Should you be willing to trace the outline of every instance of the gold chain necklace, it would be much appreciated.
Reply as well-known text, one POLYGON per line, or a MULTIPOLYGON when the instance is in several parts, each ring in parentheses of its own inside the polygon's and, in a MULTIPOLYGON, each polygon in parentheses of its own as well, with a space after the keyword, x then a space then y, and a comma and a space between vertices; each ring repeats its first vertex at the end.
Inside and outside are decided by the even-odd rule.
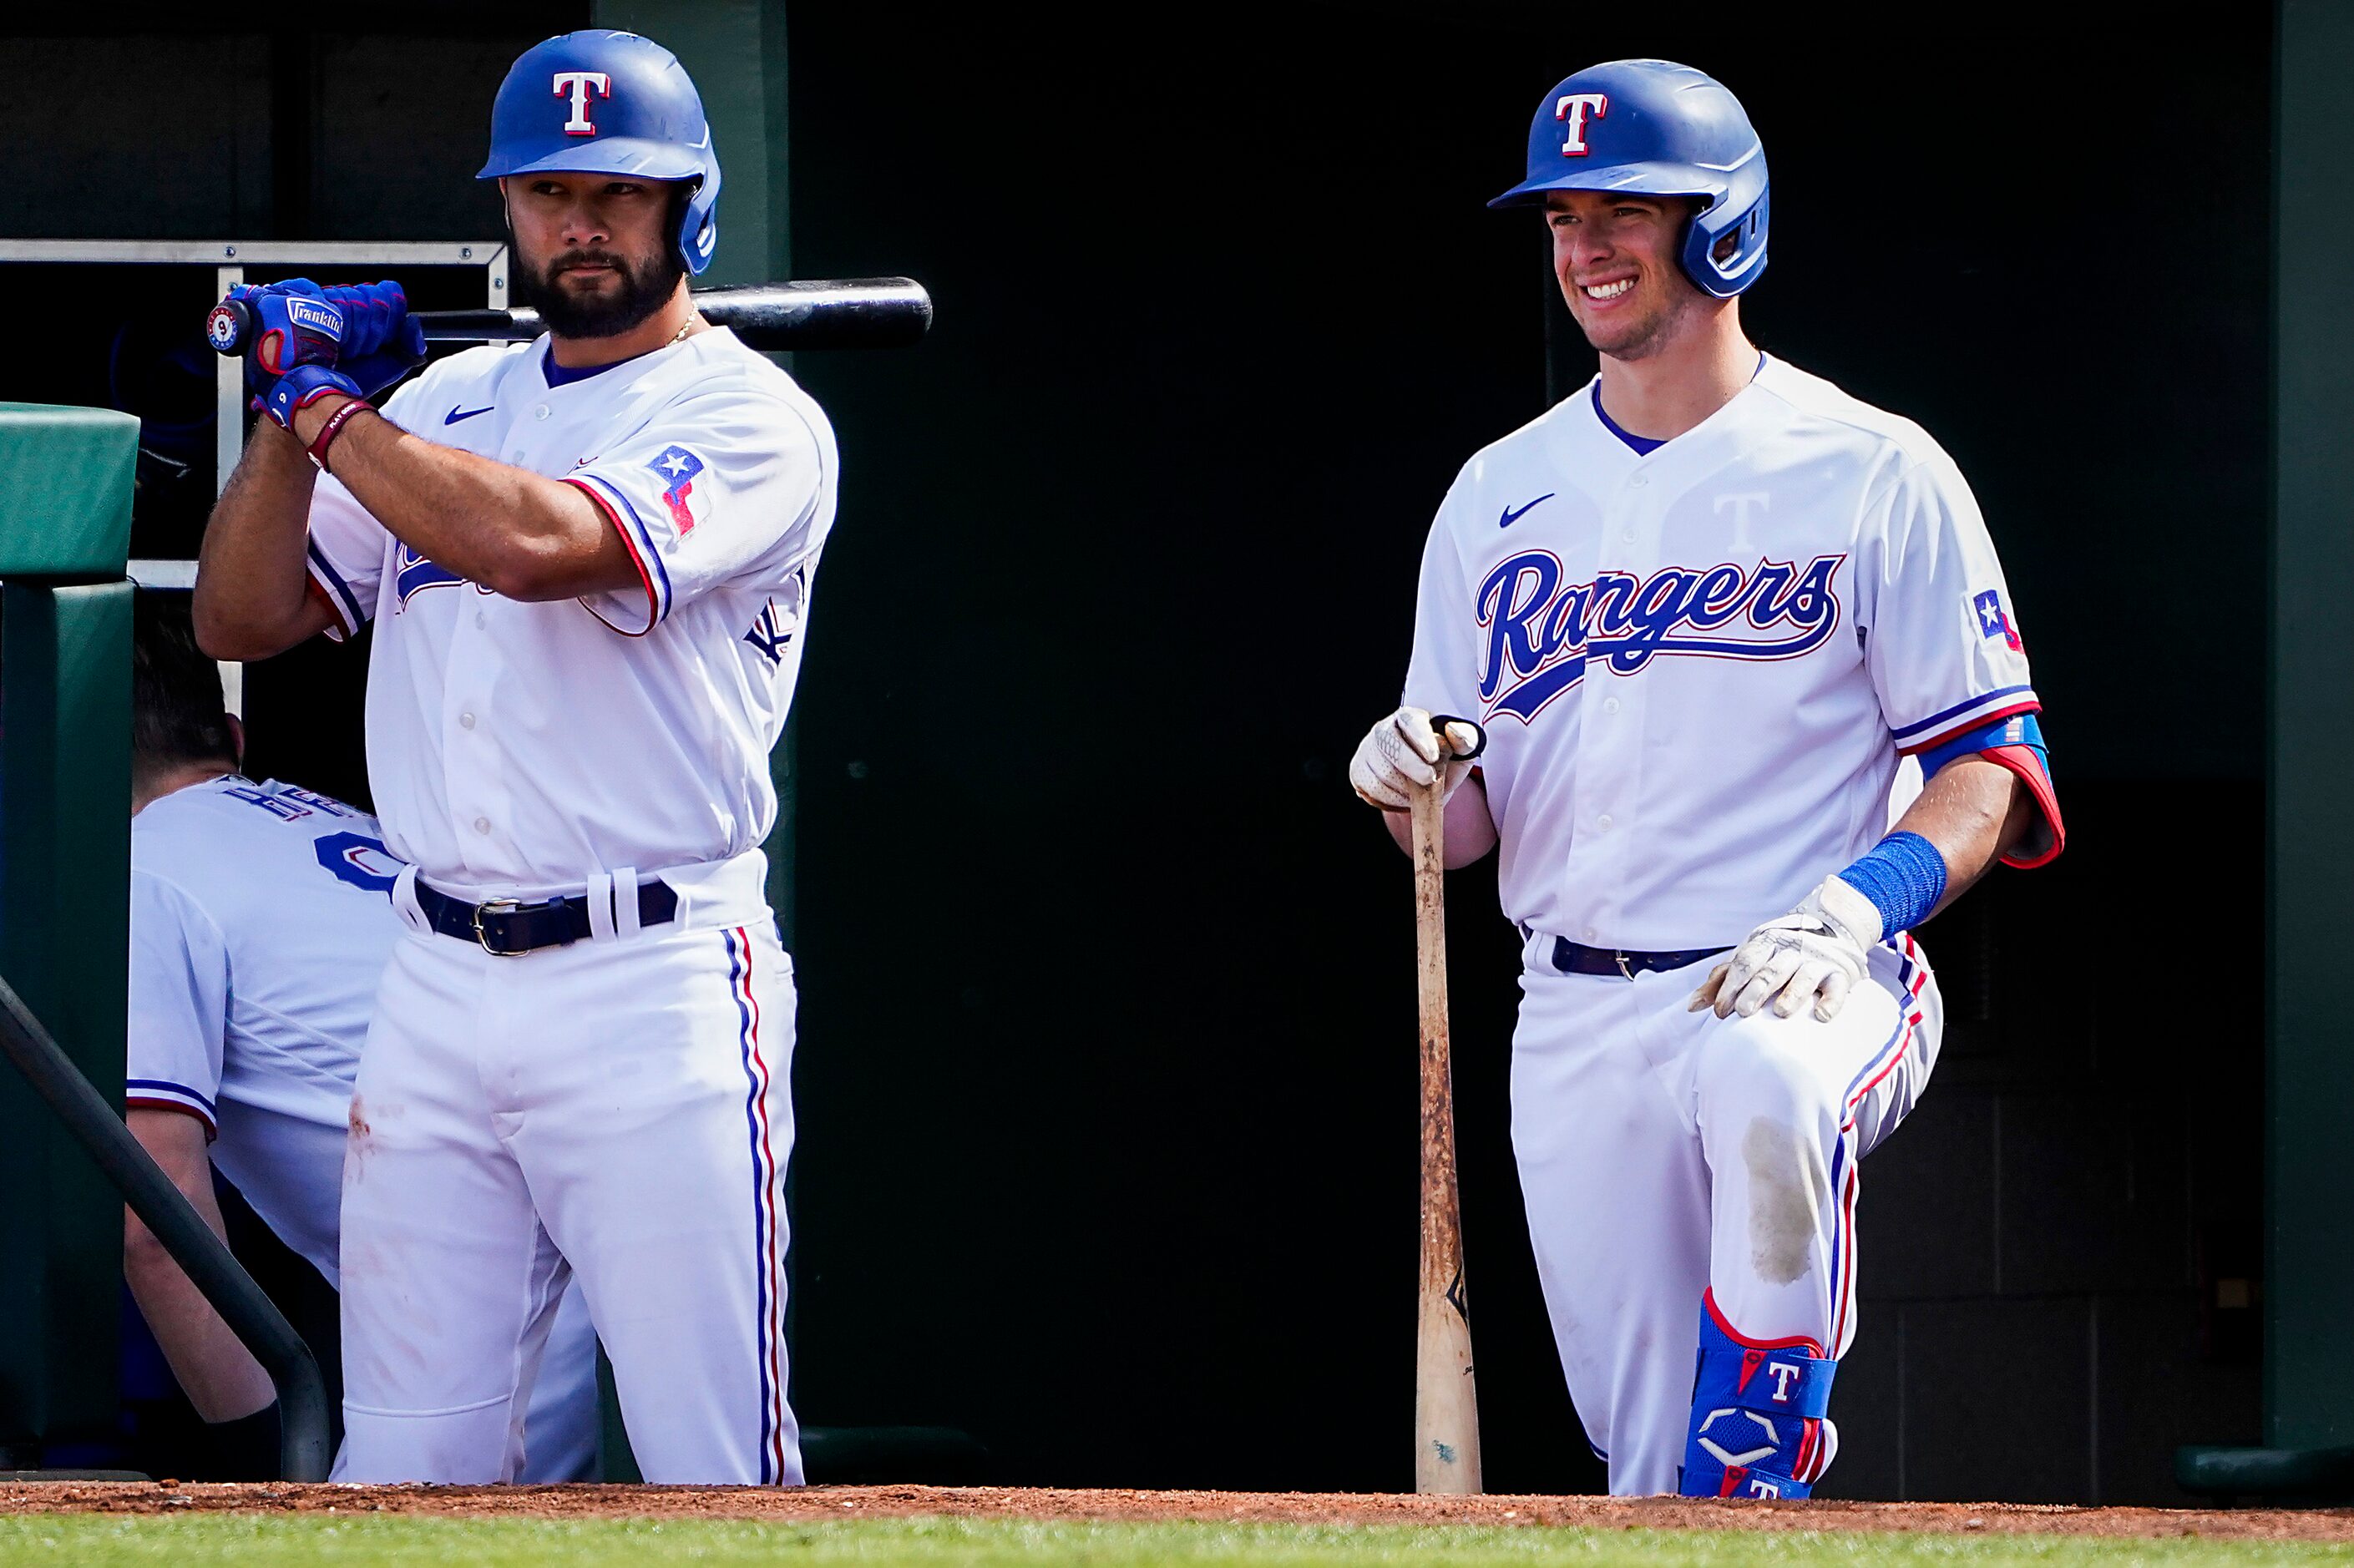
POLYGON ((699 312, 692 310, 677 334, 663 346, 671 346, 684 341, 701 319, 699 312))

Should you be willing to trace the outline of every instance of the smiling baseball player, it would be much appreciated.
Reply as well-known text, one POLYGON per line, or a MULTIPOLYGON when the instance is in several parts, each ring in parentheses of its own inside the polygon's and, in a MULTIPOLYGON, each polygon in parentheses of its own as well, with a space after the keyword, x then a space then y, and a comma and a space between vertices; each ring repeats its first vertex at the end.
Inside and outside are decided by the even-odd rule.
POLYGON ((765 895, 762 843, 777 815, 768 761, 793 694, 813 572, 834 513, 835 447, 823 414, 780 369, 696 316, 685 283, 712 256, 720 173, 695 89, 666 49, 626 32, 588 31, 547 40, 515 61, 493 106, 490 160, 514 233, 514 278, 551 329, 546 341, 456 355, 370 407, 403 337, 398 297, 265 291, 247 299, 260 325, 248 369, 265 411, 205 537, 195 609, 208 651, 247 660, 374 622, 366 720, 371 780, 389 850, 411 864, 393 893, 409 932, 394 947, 356 1085, 342 1210, 346 1428, 338 1479, 482 1481, 514 1476, 519 1420, 558 1295, 577 1275, 611 1363, 636 1458, 653 1482, 799 1483, 783 1336, 793 987, 765 895))
POLYGON ((1759 351, 1743 333, 1737 300, 1766 267, 1768 190, 1763 149, 1734 95, 1697 69, 1643 59, 1582 70, 1545 96, 1530 132, 1527 178, 1494 203, 1543 208, 1563 296, 1601 361, 1596 380, 1468 463, 1442 505, 1425 553, 1405 705, 1372 728, 1351 766, 1359 794, 1394 814, 1433 780, 1445 789, 1448 864, 1500 849, 1501 902, 1525 939, 1512 1074, 1513 1139, 1537 1260, 1571 1393, 1614 1492, 1805 1497, 1837 1449, 1827 1409, 1837 1360, 1853 1339, 1858 1163, 1916 1102, 1939 1047, 1942 1003, 1913 930, 2000 860, 2035 866, 2060 852, 2062 831, 2015 614, 1980 513, 1955 464, 1922 429, 1759 351), (1916 758, 1926 785, 1887 831, 1902 758, 1916 758), (1431 714, 1478 715, 1489 742, 1475 768, 1469 725, 1433 734, 1431 714))

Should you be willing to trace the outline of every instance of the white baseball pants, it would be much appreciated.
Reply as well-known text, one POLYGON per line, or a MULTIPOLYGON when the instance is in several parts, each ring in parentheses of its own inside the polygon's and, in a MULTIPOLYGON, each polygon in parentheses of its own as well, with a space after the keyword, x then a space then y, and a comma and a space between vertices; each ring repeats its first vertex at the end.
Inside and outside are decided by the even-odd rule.
POLYGON ((1690 1013, 1686 1004, 1706 965, 1624 979, 1558 974, 1546 960, 1553 938, 1540 935, 1528 944, 1511 1077, 1513 1140, 1536 1259, 1566 1381, 1592 1447, 1607 1461, 1613 1494, 1674 1493, 1689 1426, 1702 1297, 1711 1288, 1726 1320, 1752 1340, 1806 1335, 1838 1357, 1854 1335, 1855 1225, 1860 1160, 1909 1112, 1928 1079, 1942 1034, 1942 1002, 1925 959, 1907 936, 1873 951, 1872 969, 1832 1022, 1690 1013))
POLYGON ((621 1410, 641 1469, 649 1482, 800 1484, 798 1430, 786 1399, 784 1177, 792 1138, 789 1082, 794 1002, 790 964, 769 918, 722 926, 688 903, 677 923, 506 959, 424 929, 404 883, 394 900, 412 927, 391 958, 356 1084, 343 1196, 342 1293, 346 1436, 336 1480, 488 1482, 515 1478, 531 1438, 523 1417, 558 1298, 576 1275, 614 1370, 621 1410))

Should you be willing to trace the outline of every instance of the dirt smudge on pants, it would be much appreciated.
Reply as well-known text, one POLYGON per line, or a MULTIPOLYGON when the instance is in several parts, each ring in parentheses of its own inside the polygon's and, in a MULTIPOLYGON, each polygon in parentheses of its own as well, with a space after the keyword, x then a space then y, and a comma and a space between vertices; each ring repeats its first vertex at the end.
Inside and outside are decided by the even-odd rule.
POLYGON ((1772 1285, 1791 1285, 1808 1272, 1821 1221, 1816 1195, 1826 1184, 1819 1150, 1794 1128, 1762 1116, 1753 1119, 1743 1138, 1742 1153, 1750 1185, 1749 1221, 1752 1265, 1760 1278, 1772 1285))

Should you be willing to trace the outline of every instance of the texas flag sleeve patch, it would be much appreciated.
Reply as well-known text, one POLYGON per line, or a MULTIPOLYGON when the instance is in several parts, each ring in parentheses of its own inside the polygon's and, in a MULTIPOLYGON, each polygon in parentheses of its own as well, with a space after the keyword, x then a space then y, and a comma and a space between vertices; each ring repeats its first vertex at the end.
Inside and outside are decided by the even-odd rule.
POLYGON ((696 522, 689 503, 696 476, 703 472, 703 461, 684 446, 672 444, 646 463, 664 483, 662 497, 681 538, 694 530, 696 522))
POLYGON ((1977 595, 1973 602, 1978 615, 1981 636, 1989 639, 2000 637, 2014 652, 2023 651, 2020 638, 2003 607, 1999 589, 1989 588, 1977 595))

